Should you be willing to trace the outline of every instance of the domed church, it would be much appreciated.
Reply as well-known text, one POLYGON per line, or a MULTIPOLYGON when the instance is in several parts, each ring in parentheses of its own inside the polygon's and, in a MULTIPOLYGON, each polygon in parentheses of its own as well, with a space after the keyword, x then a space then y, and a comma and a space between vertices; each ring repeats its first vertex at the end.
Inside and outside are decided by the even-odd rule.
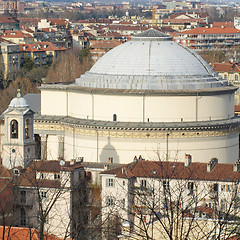
POLYGON ((135 155, 141 155, 144 159, 157 160, 183 161, 186 154, 191 156, 193 162, 208 162, 213 158, 217 158, 220 163, 232 163, 239 159, 239 135, 238 130, 239 120, 234 117, 234 93, 238 88, 228 85, 227 81, 212 71, 208 64, 195 52, 173 41, 171 37, 156 30, 150 29, 133 37, 131 41, 125 43, 113 49, 104 55, 91 69, 71 84, 58 83, 54 84, 42 84, 40 88, 41 92, 41 113, 34 116, 34 133, 41 137, 41 158, 50 160, 54 159, 77 160, 102 163, 130 163, 135 155))

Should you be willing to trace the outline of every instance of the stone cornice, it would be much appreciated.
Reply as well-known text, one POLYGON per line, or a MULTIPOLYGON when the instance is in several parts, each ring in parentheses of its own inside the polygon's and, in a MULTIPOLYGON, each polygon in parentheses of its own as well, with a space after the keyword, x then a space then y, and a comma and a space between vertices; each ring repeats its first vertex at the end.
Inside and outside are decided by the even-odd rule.
POLYGON ((128 90, 124 89, 94 88, 83 87, 71 84, 70 85, 66 84, 43 84, 38 88, 41 90, 61 91, 85 93, 88 94, 113 95, 121 95, 154 96, 197 96, 195 95, 202 96, 217 95, 233 93, 238 89, 238 87, 229 85, 230 86, 221 87, 217 88, 201 89, 176 90, 138 90, 132 89, 128 90))
POLYGON ((166 123, 143 123, 111 122, 98 121, 83 119, 78 119, 70 117, 50 116, 43 116, 39 115, 35 117, 35 131, 39 132, 52 131, 65 132, 65 131, 82 135, 93 135, 119 137, 144 138, 157 138, 166 137, 166 133, 170 133, 171 137, 181 138, 184 137, 196 137, 219 136, 226 135, 238 132, 238 128, 240 120, 240 118, 236 118, 232 119, 217 121, 195 122, 188 122, 166 123))

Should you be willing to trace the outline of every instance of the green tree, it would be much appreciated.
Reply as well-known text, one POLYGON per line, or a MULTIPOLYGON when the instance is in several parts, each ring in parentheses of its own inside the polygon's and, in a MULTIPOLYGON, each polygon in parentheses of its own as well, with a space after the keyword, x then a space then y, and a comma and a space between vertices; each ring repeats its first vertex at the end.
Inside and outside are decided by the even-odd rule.
POLYGON ((33 60, 31 58, 27 57, 25 57, 23 62, 22 65, 22 69, 25 71, 29 71, 33 69, 34 65, 35 65, 33 60))

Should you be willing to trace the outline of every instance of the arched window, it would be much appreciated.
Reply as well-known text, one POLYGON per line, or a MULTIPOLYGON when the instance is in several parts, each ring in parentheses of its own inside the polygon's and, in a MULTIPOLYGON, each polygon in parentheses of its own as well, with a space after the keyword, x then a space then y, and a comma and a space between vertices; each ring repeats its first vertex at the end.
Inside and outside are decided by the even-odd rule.
POLYGON ((115 114, 113 114, 113 121, 117 121, 117 115, 115 114))
POLYGON ((17 120, 12 120, 10 123, 10 137, 13 138, 17 139, 18 137, 18 124, 17 120))
POLYGON ((27 119, 25 121, 25 139, 29 139, 30 131, 30 121, 31 120, 27 119))

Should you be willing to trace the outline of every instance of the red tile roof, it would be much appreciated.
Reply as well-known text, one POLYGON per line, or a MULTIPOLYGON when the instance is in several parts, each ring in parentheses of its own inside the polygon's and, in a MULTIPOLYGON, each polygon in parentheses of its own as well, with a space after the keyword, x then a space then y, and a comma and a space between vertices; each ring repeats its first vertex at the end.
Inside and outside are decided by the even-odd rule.
POLYGON ((20 51, 30 52, 34 52, 51 51, 64 51, 67 49, 62 47, 54 45, 52 42, 36 42, 38 43, 30 44, 19 44, 20 48, 20 51))
POLYGON ((190 29, 192 30, 187 30, 183 31, 180 33, 178 34, 229 34, 240 33, 240 30, 236 29, 232 27, 223 27, 225 28, 219 27, 208 27, 210 28, 202 27, 197 27, 199 28, 190 29))
MULTIPOLYGON (((32 228, 14 227, 11 226, 9 227, 6 226, 4 235, 5 239, 18 240, 40 240, 40 235, 38 230, 32 228)), ((44 233, 44 240, 62 240, 62 238, 60 238, 52 234, 44 233)), ((0 226, 0 236, 3 236, 4 227, 2 226, 0 226)))
POLYGON ((213 71, 220 72, 234 72, 238 73, 240 72, 240 68, 239 64, 235 63, 230 63, 227 62, 223 63, 214 63, 209 65, 212 67, 213 71))
POLYGON ((207 172, 207 163, 203 163, 195 162, 191 163, 189 167, 185 167, 183 162, 171 162, 153 161, 140 160, 128 164, 124 167, 120 167, 102 172, 102 174, 114 174, 120 178, 127 178, 126 171, 127 170, 130 178, 130 172, 132 177, 160 178, 163 179, 169 178, 176 179, 200 180, 215 181, 240 181, 240 171, 234 172, 233 169, 233 164, 228 164, 218 163, 211 172, 207 172))
POLYGON ((68 20, 64 19, 47 19, 50 21, 50 25, 59 26, 66 26, 70 24, 68 20))
POLYGON ((79 162, 74 163, 76 164, 72 164, 68 161, 65 162, 64 166, 60 165, 59 161, 50 160, 48 161, 36 161, 32 162, 28 168, 21 171, 19 172, 22 173, 18 177, 18 186, 38 187, 53 188, 57 188, 61 187, 61 183, 59 179, 54 180, 48 179, 39 179, 36 177, 38 172, 39 173, 58 173, 61 171, 71 171, 78 168, 83 168, 83 165, 79 162))
POLYGON ((106 28, 113 31, 120 30, 125 31, 123 30, 128 31, 144 31, 148 29, 148 27, 138 25, 136 26, 131 26, 125 25, 127 26, 121 25, 108 25, 110 26, 106 26, 106 28))
POLYGON ((212 66, 213 71, 218 72, 231 72, 234 64, 232 63, 213 63, 212 65, 211 63, 211 68, 212 66))
POLYGON ((172 19, 166 18, 168 19, 163 19, 163 23, 167 24, 169 23, 174 24, 178 24, 189 23, 196 22, 203 23, 203 20, 201 19, 192 19, 194 18, 188 19, 172 19))
POLYGON ((24 33, 21 31, 11 31, 7 30, 0 36, 3 38, 33 38, 33 36, 32 35, 28 33, 24 33))
POLYGON ((214 27, 223 27, 221 26, 228 27, 234 27, 234 22, 213 22, 212 25, 214 27))
POLYGON ((0 17, 0 23, 16 23, 19 22, 15 19, 11 17, 2 17, 4 16, 0 17))
POLYGON ((236 235, 236 236, 229 237, 224 240, 240 240, 240 236, 236 235))
POLYGON ((234 108, 235 113, 236 112, 240 112, 240 105, 235 105, 234 108))
POLYGON ((57 31, 51 28, 42 28, 41 31, 44 32, 55 32, 57 31))
POLYGON ((107 41, 101 40, 103 41, 98 41, 94 42, 91 46, 92 49, 96 48, 111 49, 121 44, 120 42, 112 40, 105 40, 107 41))

